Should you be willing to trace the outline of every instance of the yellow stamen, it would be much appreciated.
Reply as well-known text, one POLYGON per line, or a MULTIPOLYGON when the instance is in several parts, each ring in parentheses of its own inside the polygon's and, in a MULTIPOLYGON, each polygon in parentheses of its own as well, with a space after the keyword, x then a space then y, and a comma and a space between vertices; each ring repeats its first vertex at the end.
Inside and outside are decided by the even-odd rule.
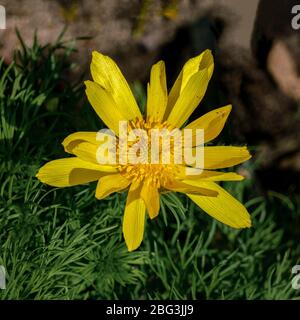
MULTIPOLYGON (((172 164, 173 153, 170 149, 171 159, 170 164, 162 164, 162 146, 160 140, 159 145, 159 164, 151 164, 151 159, 148 153, 148 159, 144 159, 144 163, 132 164, 119 165, 119 170, 122 175, 131 181, 142 181, 148 184, 154 185, 158 188, 162 187, 169 181, 174 178, 174 175, 178 172, 177 167, 173 162, 172 164)), ((169 132, 175 128, 165 122, 161 123, 156 121, 152 117, 148 117, 145 119, 141 118, 137 118, 128 122, 128 134, 134 129, 143 129, 147 134, 148 139, 147 141, 147 145, 144 146, 148 151, 151 144, 151 129, 167 129, 169 132)), ((128 155, 130 151, 129 148, 138 141, 138 137, 136 142, 128 141, 128 155)))

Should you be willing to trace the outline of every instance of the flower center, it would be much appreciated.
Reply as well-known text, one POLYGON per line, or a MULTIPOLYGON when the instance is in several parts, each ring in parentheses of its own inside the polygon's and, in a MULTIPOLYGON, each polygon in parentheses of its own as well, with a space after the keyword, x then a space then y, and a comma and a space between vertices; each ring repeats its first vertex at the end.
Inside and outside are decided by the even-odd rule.
POLYGON ((177 170, 178 165, 174 164, 174 132, 174 128, 165 122, 158 122, 149 117, 146 119, 142 119, 138 118, 128 122, 126 142, 122 136, 119 137, 117 152, 118 152, 118 159, 120 159, 121 154, 125 149, 127 160, 126 164, 119 164, 119 170, 121 174, 129 180, 154 184, 158 188, 166 184, 171 179, 172 179, 177 170), (125 143, 126 145, 124 150, 123 144, 125 143))

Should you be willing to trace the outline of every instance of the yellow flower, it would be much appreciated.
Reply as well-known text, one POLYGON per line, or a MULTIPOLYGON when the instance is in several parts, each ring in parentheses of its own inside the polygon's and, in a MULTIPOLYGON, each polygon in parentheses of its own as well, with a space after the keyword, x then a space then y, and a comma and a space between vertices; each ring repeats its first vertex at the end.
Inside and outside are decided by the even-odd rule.
MULTIPOLYGON (((179 164, 172 162, 166 164, 161 161, 162 151, 159 151, 159 163, 154 164, 143 162, 134 164, 130 163, 100 164, 98 148, 104 142, 99 140, 96 132, 78 132, 70 135, 63 141, 65 151, 76 156, 52 161, 44 165, 37 174, 37 178, 44 183, 58 187, 65 187, 97 181, 96 198, 102 199, 116 192, 128 190, 128 194, 123 221, 123 233, 129 251, 134 250, 140 246, 143 238, 146 208, 150 218, 154 219, 158 215, 160 206, 159 193, 166 190, 185 193, 189 198, 210 215, 225 224, 234 228, 243 228, 251 226, 250 216, 245 207, 215 182, 222 181, 242 181, 243 177, 233 172, 221 172, 213 170, 233 166, 248 160, 251 156, 246 147, 222 146, 205 146, 203 172, 197 175, 188 174, 187 167, 193 168, 194 164, 179 164)), ((165 66, 163 60, 152 66, 148 91, 146 115, 143 116, 125 79, 115 62, 110 58, 97 52, 93 52, 91 67, 91 73, 94 81, 85 81, 86 93, 89 101, 98 115, 107 126, 117 134, 116 143, 121 145, 119 127, 120 121, 128 121, 128 133, 137 128, 143 129, 147 132, 155 128, 180 129, 198 105, 204 95, 213 71, 214 65, 213 58, 210 51, 206 50, 201 54, 187 61, 169 93, 166 86, 165 66)), ((230 105, 209 112, 183 128, 193 130, 192 150, 196 151, 197 145, 194 138, 196 129, 204 129, 204 143, 208 142, 217 137, 222 130, 231 109, 230 105)))

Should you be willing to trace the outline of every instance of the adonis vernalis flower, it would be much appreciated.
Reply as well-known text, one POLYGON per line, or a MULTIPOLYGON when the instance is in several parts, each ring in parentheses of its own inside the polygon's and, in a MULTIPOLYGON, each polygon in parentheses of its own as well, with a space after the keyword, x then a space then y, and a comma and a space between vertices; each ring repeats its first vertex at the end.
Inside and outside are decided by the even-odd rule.
POLYGON ((97 181, 96 198, 102 199, 116 192, 129 190, 123 220, 123 233, 129 251, 135 250, 141 243, 143 238, 146 210, 151 219, 158 217, 160 205, 159 194, 163 191, 171 191, 184 193, 208 214, 225 224, 234 228, 243 228, 251 226, 250 216, 245 207, 215 182, 222 181, 234 181, 243 180, 242 176, 232 172, 222 172, 214 170, 230 167, 242 163, 251 157, 246 147, 224 146, 207 146, 199 145, 196 138, 197 129, 203 129, 203 143, 207 143, 217 137, 223 128, 231 109, 230 105, 213 110, 182 128, 184 124, 203 98, 214 68, 213 58, 210 51, 206 50, 201 54, 187 61, 169 93, 167 92, 165 66, 163 61, 156 63, 151 70, 146 109, 146 114, 142 115, 129 86, 115 62, 107 56, 94 51, 91 66, 91 73, 94 81, 85 81, 86 93, 89 101, 100 118, 115 134, 115 162, 102 162, 101 159, 107 157, 109 150, 103 151, 104 138, 112 138, 111 133, 79 132, 69 135, 63 142, 64 150, 74 156, 52 161, 41 167, 36 177, 44 183, 58 187, 72 186, 97 181), (177 130, 177 134, 189 129, 192 133, 189 146, 182 145, 182 149, 194 152, 201 148, 203 160, 200 166, 196 163, 179 163, 174 160, 177 152, 171 151, 169 163, 162 160, 165 153, 160 141, 156 154, 158 160, 154 163, 148 160, 147 153, 139 157, 144 147, 148 148, 153 137, 150 133, 152 129, 164 129, 162 136, 169 135, 171 130, 177 130), (128 135, 139 129, 146 133, 145 140, 138 137, 133 141, 121 138, 121 125, 125 120, 127 124, 126 131, 128 135), (124 161, 134 152, 139 161, 124 161), (134 141, 139 145, 138 150, 133 148, 134 141))

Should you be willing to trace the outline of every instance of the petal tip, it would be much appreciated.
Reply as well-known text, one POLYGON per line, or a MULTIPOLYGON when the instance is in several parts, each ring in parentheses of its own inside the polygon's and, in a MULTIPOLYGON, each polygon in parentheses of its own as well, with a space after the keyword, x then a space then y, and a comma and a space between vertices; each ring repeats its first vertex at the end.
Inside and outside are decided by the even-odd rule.
POLYGON ((88 87, 92 82, 91 80, 87 80, 85 81, 84 82, 85 87, 86 85, 86 90, 88 87))
POLYGON ((140 246, 140 242, 139 244, 128 243, 125 238, 125 242, 127 247, 128 252, 131 252, 136 250, 140 246))
POLYGON ((227 112, 229 114, 232 110, 232 105, 230 104, 226 106, 225 105, 224 110, 226 110, 226 114, 227 112))
POLYGON ((204 53, 202 54, 209 55, 213 56, 212 51, 212 50, 207 48, 208 49, 206 49, 202 52, 204 53))
POLYGON ((247 154, 248 152, 247 156, 247 160, 246 161, 252 158, 252 156, 250 152, 247 148, 246 146, 247 154))
POLYGON ((98 56, 99 57, 105 56, 103 54, 96 50, 93 50, 92 53, 92 57, 95 58, 98 56))
POLYGON ((218 191, 207 189, 211 192, 210 193, 208 196, 214 197, 218 197, 219 193, 218 191))
POLYGON ((95 192, 95 197, 97 200, 101 200, 102 199, 101 196, 96 193, 95 192))

